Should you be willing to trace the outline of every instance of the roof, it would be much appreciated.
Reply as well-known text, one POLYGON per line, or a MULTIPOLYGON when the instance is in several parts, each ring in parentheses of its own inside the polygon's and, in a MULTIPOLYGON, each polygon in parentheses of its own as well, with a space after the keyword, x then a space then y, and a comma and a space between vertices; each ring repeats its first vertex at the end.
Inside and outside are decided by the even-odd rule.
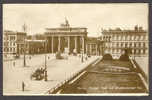
POLYGON ((138 33, 136 34, 140 33, 138 34, 143 33, 147 33, 147 31, 145 30, 123 30, 119 29, 121 30, 114 29, 110 29, 108 30, 103 30, 102 33, 105 34, 119 34, 126 33, 124 34, 129 33, 129 34, 138 33))
POLYGON ((99 38, 93 37, 88 37, 87 39, 87 43, 97 43, 99 41, 97 39, 99 38))
POLYGON ((4 30, 4 32, 3 33, 7 35, 26 35, 26 33, 25 32, 21 32, 8 30, 4 30))
POLYGON ((26 42, 46 42, 46 40, 27 40, 26 38, 26 42))
POLYGON ((87 32, 87 28, 83 27, 61 27, 57 28, 46 28, 46 31, 49 32, 54 32, 52 33, 57 32, 87 32))

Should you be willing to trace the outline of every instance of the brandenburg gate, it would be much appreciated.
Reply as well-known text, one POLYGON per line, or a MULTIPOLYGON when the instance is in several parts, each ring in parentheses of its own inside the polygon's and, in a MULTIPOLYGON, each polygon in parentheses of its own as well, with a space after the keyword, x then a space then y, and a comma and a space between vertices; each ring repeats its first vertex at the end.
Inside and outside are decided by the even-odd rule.
POLYGON ((70 26, 67 20, 65 20, 65 23, 60 25, 60 27, 56 28, 46 28, 45 37, 46 35, 47 45, 47 52, 51 53, 55 53, 59 51, 63 53, 65 52, 72 53, 85 53, 86 51, 86 47, 85 43, 86 45, 87 32, 87 28, 79 27, 70 27, 70 26))

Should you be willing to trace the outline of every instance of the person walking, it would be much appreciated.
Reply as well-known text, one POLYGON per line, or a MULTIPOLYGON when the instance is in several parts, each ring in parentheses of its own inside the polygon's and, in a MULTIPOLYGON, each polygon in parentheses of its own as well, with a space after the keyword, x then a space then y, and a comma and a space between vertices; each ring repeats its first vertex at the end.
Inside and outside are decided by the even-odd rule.
POLYGON ((25 84, 26 83, 22 82, 22 91, 25 91, 25 84))
POLYGON ((15 66, 15 60, 13 63, 13 66, 15 66))

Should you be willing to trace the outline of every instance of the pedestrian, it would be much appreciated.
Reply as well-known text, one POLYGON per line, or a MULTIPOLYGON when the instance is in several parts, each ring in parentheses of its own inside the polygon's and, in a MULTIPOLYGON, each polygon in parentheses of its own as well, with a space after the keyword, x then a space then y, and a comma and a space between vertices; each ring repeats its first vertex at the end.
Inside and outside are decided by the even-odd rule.
POLYGON ((15 66, 15 60, 13 63, 13 66, 15 66))
POLYGON ((33 76, 31 73, 30 78, 32 81, 33 76))
POLYGON ((22 82, 22 91, 25 91, 25 84, 26 83, 22 82))

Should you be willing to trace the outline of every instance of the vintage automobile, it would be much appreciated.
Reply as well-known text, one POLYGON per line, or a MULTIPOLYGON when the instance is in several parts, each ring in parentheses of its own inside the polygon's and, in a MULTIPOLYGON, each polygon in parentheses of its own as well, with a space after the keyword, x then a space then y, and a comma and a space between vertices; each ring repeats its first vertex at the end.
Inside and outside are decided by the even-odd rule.
POLYGON ((32 73, 31 77, 31 81, 32 79, 37 80, 43 80, 44 79, 44 75, 45 69, 41 68, 39 68, 33 73, 32 73))

